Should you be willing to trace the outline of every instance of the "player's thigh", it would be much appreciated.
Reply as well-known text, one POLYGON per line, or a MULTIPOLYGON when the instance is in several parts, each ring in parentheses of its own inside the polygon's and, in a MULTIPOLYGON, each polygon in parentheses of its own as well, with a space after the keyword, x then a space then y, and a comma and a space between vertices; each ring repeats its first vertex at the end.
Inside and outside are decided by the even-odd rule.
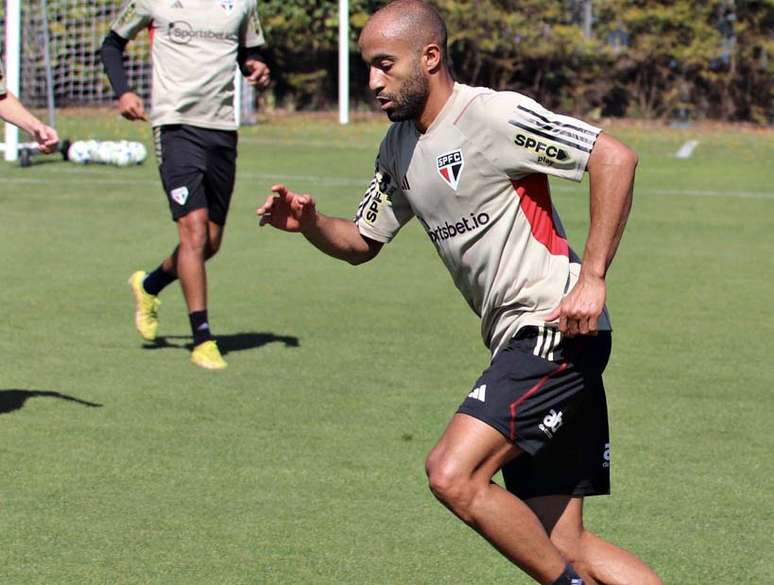
POLYGON ((208 149, 207 160, 207 169, 205 177, 205 187, 211 221, 221 225, 225 225, 234 189, 236 173, 237 145, 237 133, 232 131, 207 130, 208 149))
POLYGON ((439 440, 428 456, 426 463, 427 472, 433 482, 434 478, 446 482, 461 478, 468 478, 475 474, 480 475, 488 482, 504 463, 521 453, 503 434, 487 423, 466 414, 457 413, 453 417, 439 440))
POLYGON ((204 182, 207 156, 206 145, 201 142, 194 128, 184 125, 166 125, 154 129, 154 136, 157 143, 157 153, 162 184, 167 197, 172 217, 175 221, 195 210, 207 208, 207 200, 204 182))

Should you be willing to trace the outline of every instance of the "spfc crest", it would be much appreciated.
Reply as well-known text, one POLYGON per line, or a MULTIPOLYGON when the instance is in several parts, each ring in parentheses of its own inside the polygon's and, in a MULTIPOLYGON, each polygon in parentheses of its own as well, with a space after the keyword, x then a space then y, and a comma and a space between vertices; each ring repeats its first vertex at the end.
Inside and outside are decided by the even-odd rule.
POLYGON ((463 150, 459 149, 442 155, 437 157, 437 169, 439 174, 450 187, 456 191, 459 183, 464 165, 463 150))
POLYGON ((226 11, 226 13, 230 15, 234 8, 236 0, 218 0, 219 5, 226 11))

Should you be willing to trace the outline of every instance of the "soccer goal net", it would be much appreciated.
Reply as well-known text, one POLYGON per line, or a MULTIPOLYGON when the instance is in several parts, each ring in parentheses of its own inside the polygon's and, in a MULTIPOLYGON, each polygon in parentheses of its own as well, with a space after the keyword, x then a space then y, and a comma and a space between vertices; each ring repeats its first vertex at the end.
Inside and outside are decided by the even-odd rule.
MULTIPOLYGON (((109 29, 110 22, 120 6, 119 0, 25 0, 20 5, 20 45, 19 92, 23 102, 32 107, 45 107, 47 103, 47 87, 45 27, 46 11, 49 31, 48 54, 53 81, 53 91, 57 106, 74 106, 106 105, 113 102, 114 97, 108 81, 103 72, 100 56, 100 46, 109 29)), ((147 35, 141 34, 127 47, 126 68, 131 86, 144 98, 148 99, 150 88, 150 61, 147 35)), ((5 30, 2 35, 5 40, 5 30)))
MULTIPOLYGON (((0 50, 3 54, 8 88, 19 95, 26 106, 32 108, 49 108, 53 102, 56 108, 106 106, 114 103, 114 95, 102 67, 99 49, 111 23, 121 4, 121 0, 0 0, 0 50)), ((125 63, 130 85, 148 104, 150 96, 151 80, 150 46, 147 33, 141 33, 127 46, 125 63)), ((247 122, 252 112, 253 102, 249 87, 242 83, 238 97, 242 120, 247 122)), ((15 129, 7 127, 5 137, 6 160, 15 160, 17 144, 13 144, 15 129)), ((49 120, 54 118, 49 110, 49 120)))

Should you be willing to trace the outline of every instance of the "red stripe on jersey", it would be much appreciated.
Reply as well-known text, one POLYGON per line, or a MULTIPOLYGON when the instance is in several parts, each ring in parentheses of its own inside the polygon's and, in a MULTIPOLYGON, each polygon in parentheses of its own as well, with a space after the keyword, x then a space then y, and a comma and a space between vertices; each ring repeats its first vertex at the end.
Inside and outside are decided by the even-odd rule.
POLYGON ((531 227, 532 235, 547 248, 551 254, 569 256, 569 247, 566 238, 559 234, 553 219, 553 210, 547 176, 543 174, 533 174, 518 180, 512 180, 511 182, 520 199, 520 206, 531 227))
POLYGON ((543 388, 550 378, 560 373, 568 367, 568 363, 564 362, 557 368, 542 378, 531 388, 517 400, 510 405, 510 437, 511 441, 516 441, 516 417, 518 408, 523 402, 543 388))
POLYGON ((151 48, 152 46, 154 41, 155 31, 154 23, 151 21, 148 26, 149 44, 150 42, 151 48))

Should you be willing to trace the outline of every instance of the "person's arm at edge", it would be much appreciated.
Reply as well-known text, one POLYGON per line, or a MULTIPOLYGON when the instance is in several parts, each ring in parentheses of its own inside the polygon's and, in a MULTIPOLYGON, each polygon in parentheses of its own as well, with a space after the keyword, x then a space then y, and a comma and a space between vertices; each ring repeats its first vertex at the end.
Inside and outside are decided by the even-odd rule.
POLYGON ((40 151, 47 154, 54 151, 59 140, 56 131, 38 120, 32 113, 28 111, 25 107, 15 95, 9 91, 0 95, 0 118, 18 127, 33 136, 39 147, 40 151))
POLYGON ((559 320, 560 332, 570 336, 593 333, 597 330, 597 320, 603 309, 606 297, 605 277, 614 258, 628 218, 632 203, 635 172, 638 162, 638 154, 622 143, 604 133, 597 140, 587 163, 590 183, 590 225, 578 281, 556 310, 546 317, 546 321, 559 320))
POLYGON ((371 260, 378 254, 383 244, 362 235, 353 221, 341 218, 330 217, 317 212, 314 199, 307 195, 302 195, 291 192, 282 184, 271 187, 275 196, 269 196, 264 204, 256 210, 262 226, 268 224, 283 231, 300 232, 314 246, 326 254, 354 265, 362 264, 371 260))

